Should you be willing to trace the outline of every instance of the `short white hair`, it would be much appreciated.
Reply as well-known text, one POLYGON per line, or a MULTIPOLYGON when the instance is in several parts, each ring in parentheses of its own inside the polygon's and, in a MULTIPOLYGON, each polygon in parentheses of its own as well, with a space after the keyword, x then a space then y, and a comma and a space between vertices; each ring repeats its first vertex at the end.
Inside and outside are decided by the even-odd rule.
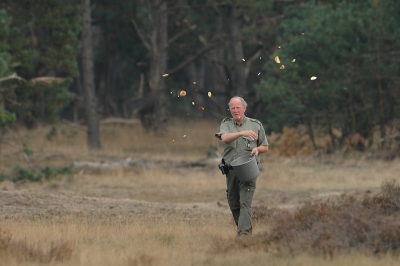
POLYGON ((232 101, 232 100, 236 99, 240 99, 244 107, 247 107, 247 103, 246 102, 242 97, 238 96, 235 96, 231 98, 228 104, 229 108, 230 106, 230 105, 232 101))

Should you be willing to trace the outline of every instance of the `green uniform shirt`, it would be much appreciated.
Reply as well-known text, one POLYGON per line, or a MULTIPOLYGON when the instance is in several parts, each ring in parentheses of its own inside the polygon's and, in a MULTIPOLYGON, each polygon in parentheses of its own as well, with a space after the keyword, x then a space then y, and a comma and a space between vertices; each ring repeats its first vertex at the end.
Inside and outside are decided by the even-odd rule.
MULTIPOLYGON (((229 164, 235 159, 243 155, 250 154, 253 148, 261 146, 269 146, 266 136, 265 131, 260 121, 251 118, 245 117, 240 125, 232 118, 225 118, 221 123, 219 132, 214 135, 221 140, 221 135, 225 133, 231 133, 243 131, 247 130, 251 130, 258 134, 258 139, 253 141, 246 137, 241 137, 229 143, 225 143, 225 146, 223 158, 224 158, 226 163, 229 164)), ((260 155, 259 157, 258 155, 257 160, 259 162, 260 155)))

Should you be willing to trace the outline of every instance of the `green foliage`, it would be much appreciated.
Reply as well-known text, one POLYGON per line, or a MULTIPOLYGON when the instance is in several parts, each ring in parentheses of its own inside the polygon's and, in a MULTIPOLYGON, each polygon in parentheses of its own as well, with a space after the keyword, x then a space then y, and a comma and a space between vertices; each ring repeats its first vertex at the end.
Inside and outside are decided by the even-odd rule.
POLYGON ((0 173, 0 182, 6 180, 10 179, 8 177, 8 176, 2 173, 0 173))
POLYGON ((33 150, 31 150, 26 142, 24 143, 23 144, 23 151, 26 155, 31 156, 29 155, 33 155, 34 151, 33 153, 33 150))
POLYGON ((13 177, 11 177, 11 181, 14 182, 25 181, 36 182, 40 181, 40 177, 36 175, 30 171, 20 167, 16 167, 14 170, 13 177))
POLYGON ((59 168, 47 166, 40 169, 36 172, 31 171, 17 166, 14 170, 12 176, 1 175, 0 180, 9 180, 13 182, 29 181, 30 182, 39 182, 55 180, 62 178, 63 176, 72 177, 73 172, 71 167, 68 166, 64 167, 59 167, 59 168))
POLYGON ((78 75, 75 57, 78 53, 80 48, 79 33, 81 29, 81 20, 79 11, 76 1, 56 0, 47 0, 38 2, 34 0, 29 0, 15 1, 9 0, 3 2, 0 6, 7 7, 7 12, 11 16, 10 31, 8 41, 10 52, 13 58, 13 64, 17 73, 27 79, 52 72, 63 72, 73 76, 78 75))
POLYGON ((16 115, 13 113, 10 114, 5 111, 4 109, 0 109, 0 127, 3 128, 7 126, 12 125, 16 120, 16 115))
POLYGON ((22 84, 17 87, 14 92, 17 96, 17 102, 7 102, 6 106, 8 110, 17 114, 24 121, 26 125, 31 126, 35 125, 39 121, 50 123, 53 123, 58 120, 58 115, 67 104, 70 103, 74 96, 68 89, 71 80, 66 80, 68 81, 59 84, 55 83, 31 83, 31 82, 22 84))
MULTIPOLYGON (((78 1, 54 0, 39 1, 29 0, 16 1, 7 0, 0 2, 0 78, 15 72, 28 81, 34 78, 46 76, 53 77, 59 76, 64 77, 77 77, 78 73, 76 58, 80 51, 80 44, 79 35, 81 28, 81 20, 78 1)), ((52 123, 56 121, 61 110, 72 100, 73 95, 68 91, 73 79, 67 79, 66 82, 57 83, 53 82, 22 82, 8 81, 1 84, 2 88, 1 93, 3 97, 1 103, 11 113, 15 113, 17 118, 29 126, 33 126, 39 121, 52 123)))
POLYGON ((301 123, 323 126, 327 131, 335 127, 341 130, 344 135, 359 133, 366 138, 371 137, 375 124, 383 126, 396 117, 400 116, 398 103, 395 99, 400 92, 398 78, 400 67, 398 56, 392 56, 400 47, 400 18, 397 14, 400 10, 399 1, 336 1, 332 4, 327 3, 319 4, 312 1, 299 6, 295 5, 287 7, 284 12, 285 18, 279 26, 280 36, 277 40, 279 47, 264 67, 269 76, 257 86, 267 103, 264 120, 269 131, 280 131, 283 125, 294 126, 301 123), (274 63, 274 56, 279 56, 281 64, 274 63), (311 81, 312 75, 318 78, 311 81), (281 65, 285 66, 284 70, 280 69, 281 65))
POLYGON ((57 137, 57 128, 54 126, 52 126, 49 131, 46 135, 46 139, 49 140, 53 139, 56 135, 57 137))
POLYGON ((10 74, 9 68, 10 60, 11 62, 11 57, 8 51, 8 46, 7 41, 9 33, 9 28, 10 18, 6 11, 1 9, 0 10, 0 78, 6 76, 10 74))
POLYGON ((55 180, 61 177, 59 176, 66 176, 71 177, 73 173, 72 168, 68 166, 65 167, 55 168, 47 166, 45 167, 40 169, 38 175, 42 181, 43 180, 47 181, 54 180, 55 180))

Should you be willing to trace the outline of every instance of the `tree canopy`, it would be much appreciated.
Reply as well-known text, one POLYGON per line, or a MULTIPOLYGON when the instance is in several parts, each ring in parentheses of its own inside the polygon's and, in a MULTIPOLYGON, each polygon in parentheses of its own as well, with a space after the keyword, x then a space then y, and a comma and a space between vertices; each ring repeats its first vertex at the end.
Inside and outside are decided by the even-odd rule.
POLYGON ((398 52, 400 31, 399 32, 400 18, 394 14, 400 10, 399 3, 392 1, 345 1, 332 4, 310 2, 300 6, 290 6, 284 10, 285 19, 279 25, 280 34, 278 41, 280 48, 276 50, 273 56, 279 58, 280 64, 270 60, 264 67, 272 70, 270 76, 266 78, 257 86, 262 92, 268 104, 265 120, 271 130, 279 130, 283 125, 294 126, 300 123, 308 125, 311 132, 313 126, 319 126, 331 134, 333 128, 340 129, 345 136, 358 133, 364 138, 372 140, 372 135, 376 126, 380 127, 382 137, 386 136, 387 127, 399 114, 398 106, 400 91, 399 77, 400 69, 398 52))

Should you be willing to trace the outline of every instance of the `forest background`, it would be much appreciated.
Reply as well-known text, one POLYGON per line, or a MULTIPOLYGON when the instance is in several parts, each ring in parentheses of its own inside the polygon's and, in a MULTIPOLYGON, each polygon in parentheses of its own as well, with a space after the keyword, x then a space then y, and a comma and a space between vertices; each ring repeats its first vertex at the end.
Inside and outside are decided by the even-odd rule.
POLYGON ((346 1, 342 0, 227 0, 137 0, 133 1, 111 0, 43 0, 5 0, 0 3, 0 126, 4 128, 16 122, 31 128, 43 123, 54 123, 62 120, 88 126, 88 146, 95 149, 101 148, 98 133, 99 120, 110 117, 137 118, 145 128, 156 135, 164 134, 172 117, 185 121, 201 119, 219 120, 229 115, 227 104, 230 97, 237 95, 244 97, 248 103, 248 116, 260 119, 268 134, 281 131, 286 127, 297 128, 301 126, 316 151, 320 149, 316 140, 322 134, 330 138, 323 151, 330 153, 351 144, 353 149, 363 151, 373 147, 378 151, 399 150, 400 51, 400 2, 395 0, 346 1), (188 92, 185 97, 178 96, 181 90, 188 92))

